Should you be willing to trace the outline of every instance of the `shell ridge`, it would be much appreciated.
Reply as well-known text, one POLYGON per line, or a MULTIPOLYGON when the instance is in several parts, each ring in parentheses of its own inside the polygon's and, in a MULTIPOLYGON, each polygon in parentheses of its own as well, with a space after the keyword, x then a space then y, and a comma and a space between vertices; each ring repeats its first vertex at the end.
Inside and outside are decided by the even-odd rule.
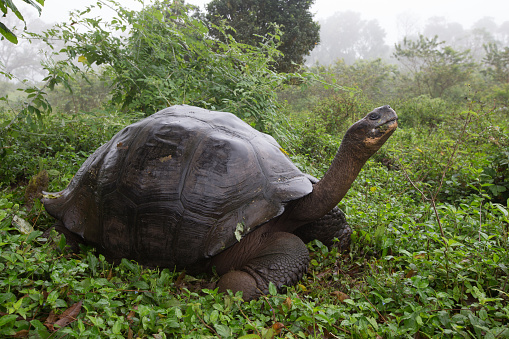
MULTIPOLYGON (((102 185, 97 185, 96 189, 95 202, 98 212, 98 229, 96 232, 97 239, 90 239, 94 242, 98 243, 103 249, 107 250, 110 245, 107 241, 109 238, 109 233, 107 228, 111 228, 110 224, 106 225, 105 220, 105 216, 109 216, 109 213, 105 213, 107 208, 104 203, 106 197, 111 196, 113 201, 118 200, 120 195, 124 200, 132 206, 137 206, 137 203, 119 189, 119 183, 123 178, 127 169, 126 162, 131 146, 148 125, 153 124, 155 120, 152 115, 135 123, 135 126, 131 125, 119 131, 111 141, 109 146, 107 147, 108 151, 103 155, 102 164, 106 162, 109 155, 116 157, 115 166, 120 169, 112 183, 109 192, 104 192, 102 185), (123 139, 126 129, 130 127, 130 133, 134 133, 129 138, 123 139), (113 154, 109 153, 113 150, 113 154)), ((129 239, 128 244, 137 244, 136 239, 138 231, 136 227, 130 227, 129 222, 125 230, 129 233, 125 235, 129 239)), ((101 165, 97 178, 105 177, 104 172, 111 170, 101 165)), ((128 255, 132 256, 136 250, 137 245, 128 247, 128 255)), ((132 224, 137 217, 137 208, 131 209, 134 214, 132 224)), ((94 237, 90 233, 87 238, 94 237)))
MULTIPOLYGON (((181 231, 185 221, 190 214, 185 207, 186 205, 184 201, 185 200, 184 187, 187 181, 190 174, 191 168, 191 164, 194 163, 195 157, 200 144, 204 141, 208 134, 203 133, 203 128, 200 128, 200 138, 196 141, 196 134, 193 140, 193 145, 191 146, 192 152, 191 156, 186 157, 187 161, 183 168, 182 173, 180 177, 178 193, 179 201, 182 211, 179 222, 175 224, 177 236, 173 238, 172 248, 175 252, 175 258, 178 257, 177 251, 179 248, 179 244, 182 232, 181 231)), ((187 117, 196 120, 201 121, 192 116, 187 116, 187 117)))
MULTIPOLYGON (((222 248, 227 249, 239 241, 234 237, 234 233, 239 223, 243 223, 246 219, 246 212, 247 206, 244 204, 242 208, 235 208, 223 214, 223 218, 219 217, 210 229, 205 240, 205 250, 204 252, 207 257, 211 257, 217 253, 218 249, 222 248), (228 228, 226 232, 232 232, 231 236, 226 239, 222 238, 219 239, 214 235, 222 233, 217 229, 223 225, 223 219, 226 216, 232 213, 237 213, 237 224, 235 228, 230 230, 228 228), (225 241, 230 239, 235 241, 225 241)), ((245 229, 246 233, 251 232, 260 226, 264 222, 253 225, 246 225, 245 229)), ((253 154, 257 153, 255 148, 251 142, 254 138, 247 142, 253 154)), ((260 172, 264 173, 259 161, 258 156, 256 159, 256 163, 260 172)), ((266 188, 267 182, 263 181, 263 187, 260 191, 264 192, 266 188)), ((242 140, 244 138, 238 134, 234 136, 242 140)), ((247 180, 247 177, 243 182, 247 180)))

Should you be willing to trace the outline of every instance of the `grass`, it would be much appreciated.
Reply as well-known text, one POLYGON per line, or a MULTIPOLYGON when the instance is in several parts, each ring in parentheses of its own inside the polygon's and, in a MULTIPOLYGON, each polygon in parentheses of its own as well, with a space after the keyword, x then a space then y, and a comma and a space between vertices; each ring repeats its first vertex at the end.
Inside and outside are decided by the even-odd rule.
MULTIPOLYGON (((51 191, 62 189, 91 152, 133 118, 107 114, 67 116, 55 112, 44 121, 45 131, 36 133, 27 125, 19 124, 17 133, 4 143, 10 146, 1 166, 0 219, 0 337, 60 338, 64 337, 145 338, 377 338, 509 338, 508 226, 509 214, 503 188, 489 189, 495 186, 505 187, 498 177, 506 172, 503 153, 507 149, 505 117, 477 109, 472 119, 464 130, 446 125, 432 131, 426 128, 408 126, 398 130, 381 151, 367 163, 340 206, 345 212, 354 230, 350 251, 342 254, 315 241, 309 244, 311 259, 308 273, 298 285, 289 288, 285 294, 277 294, 273 286, 270 295, 245 303, 240 295, 218 294, 213 285, 218 277, 191 277, 182 272, 147 269, 125 259, 117 266, 107 262, 91 248, 86 248, 78 255, 67 251, 64 238, 55 234, 42 235, 52 222, 37 199, 31 208, 27 208, 24 197, 29 178, 45 168, 49 173, 51 191), (25 220, 36 229, 26 235, 13 226, 13 217, 25 220), (498 130, 493 127, 493 120, 499 124, 498 130)), ((320 159, 294 150, 307 148, 296 145, 290 150, 302 168, 314 168, 313 174, 320 175, 326 166, 315 163, 320 159)), ((328 158, 338 142, 337 138, 320 133, 316 138, 323 158, 328 158)))

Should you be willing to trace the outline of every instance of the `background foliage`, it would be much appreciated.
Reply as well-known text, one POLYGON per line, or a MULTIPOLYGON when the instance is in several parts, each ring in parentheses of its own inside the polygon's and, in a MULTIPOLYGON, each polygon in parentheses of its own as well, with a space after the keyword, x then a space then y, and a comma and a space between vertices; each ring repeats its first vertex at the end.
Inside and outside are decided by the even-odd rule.
MULTIPOLYGON (((254 46, 237 43, 225 30, 225 26, 214 26, 216 30, 225 36, 225 41, 210 39, 208 27, 201 21, 191 16, 192 8, 176 2, 157 2, 137 13, 125 9, 118 4, 112 3, 118 15, 107 23, 101 19, 86 17, 92 6, 83 11, 72 13, 70 20, 77 25, 60 24, 40 37, 47 41, 56 38, 65 42, 66 48, 61 51, 70 59, 77 59, 88 70, 93 70, 93 66, 101 66, 100 76, 111 84, 111 104, 118 105, 125 111, 141 111, 149 115, 165 107, 177 104, 189 104, 217 110, 228 108, 236 114, 261 126, 275 114, 276 100, 272 89, 280 86, 286 77, 273 72, 267 67, 279 54, 277 50, 278 36, 268 36, 264 43, 254 46), (121 33, 129 31, 128 36, 121 33)), ((74 72, 82 71, 74 66, 74 72)))
POLYGON ((383 58, 370 59, 357 52, 355 60, 335 60, 329 64, 316 64, 295 74, 279 74, 271 68, 278 56, 279 31, 254 45, 240 43, 230 35, 228 26, 204 23, 189 6, 160 2, 135 13, 110 0, 96 6, 111 6, 118 14, 111 20, 92 17, 92 7, 72 14, 73 25, 59 25, 30 38, 36 43, 48 42, 55 55, 44 63, 45 78, 35 82, 25 81, 18 91, 11 71, 1 70, 12 82, 1 83, 0 126, 0 337, 61 337, 146 338, 184 337, 257 338, 347 338, 387 337, 508 338, 509 306, 508 242, 509 226, 509 116, 506 60, 508 41, 502 33, 491 35, 481 29, 468 31, 438 20, 429 23, 422 35, 409 36, 393 50, 402 63, 392 63, 383 58), (165 106, 180 103, 232 111, 257 128, 271 132, 303 171, 321 178, 349 125, 375 107, 389 103, 399 113, 399 129, 366 165, 341 204, 354 231, 350 250, 342 254, 315 241, 309 244, 311 262, 307 274, 298 285, 279 295, 273 285, 268 296, 246 303, 240 295, 218 294, 214 287, 218 277, 194 277, 167 269, 146 269, 127 259, 114 266, 89 247, 78 254, 69 252, 61 235, 43 233, 54 223, 39 201, 41 190, 58 191, 66 186, 86 158, 98 147, 125 126, 165 106), (225 40, 214 39, 209 33, 209 26, 221 33, 225 40), (467 41, 454 39, 459 33, 476 38, 467 41), (474 41, 484 41, 485 48, 475 48, 474 41))

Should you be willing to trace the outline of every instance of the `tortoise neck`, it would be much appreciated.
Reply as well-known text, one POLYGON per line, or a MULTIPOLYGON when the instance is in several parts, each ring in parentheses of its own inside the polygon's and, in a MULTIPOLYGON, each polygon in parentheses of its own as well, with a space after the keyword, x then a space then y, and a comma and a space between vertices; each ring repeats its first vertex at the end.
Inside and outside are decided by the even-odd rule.
POLYGON ((322 179, 314 185, 312 192, 306 196, 289 204, 286 209, 280 220, 282 228, 286 231, 291 232, 300 226, 318 219, 322 217, 334 208, 343 198, 346 194, 365 163, 370 158, 344 141, 340 147, 330 167, 322 179))

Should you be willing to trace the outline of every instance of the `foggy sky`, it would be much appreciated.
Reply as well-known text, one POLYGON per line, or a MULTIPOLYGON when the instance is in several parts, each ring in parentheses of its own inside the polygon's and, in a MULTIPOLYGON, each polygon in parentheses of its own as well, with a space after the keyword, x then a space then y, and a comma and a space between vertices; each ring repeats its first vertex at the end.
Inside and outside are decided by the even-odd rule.
MULTIPOLYGON (((484 17, 493 17, 498 25, 509 19, 509 0, 485 0, 481 1, 475 0, 423 0, 419 1, 411 0, 389 0, 385 1, 375 0, 317 0, 311 9, 317 20, 326 18, 339 11, 350 11, 360 12, 363 20, 377 19, 380 24, 387 32, 386 43, 392 44, 405 35, 403 26, 413 25, 417 31, 425 25, 427 19, 434 16, 444 17, 449 22, 459 22, 465 28, 469 28, 475 22, 484 17)), ((95 0, 82 0, 78 1, 60 0, 46 0, 41 19, 47 22, 54 22, 65 21, 70 10, 81 8, 96 2, 95 0)), ((187 2, 198 6, 203 9, 210 0, 187 0, 187 2)), ((121 4, 138 9, 142 8, 140 4, 132 0, 123 0, 121 4)), ((146 1, 147 5, 151 1, 146 1)))

